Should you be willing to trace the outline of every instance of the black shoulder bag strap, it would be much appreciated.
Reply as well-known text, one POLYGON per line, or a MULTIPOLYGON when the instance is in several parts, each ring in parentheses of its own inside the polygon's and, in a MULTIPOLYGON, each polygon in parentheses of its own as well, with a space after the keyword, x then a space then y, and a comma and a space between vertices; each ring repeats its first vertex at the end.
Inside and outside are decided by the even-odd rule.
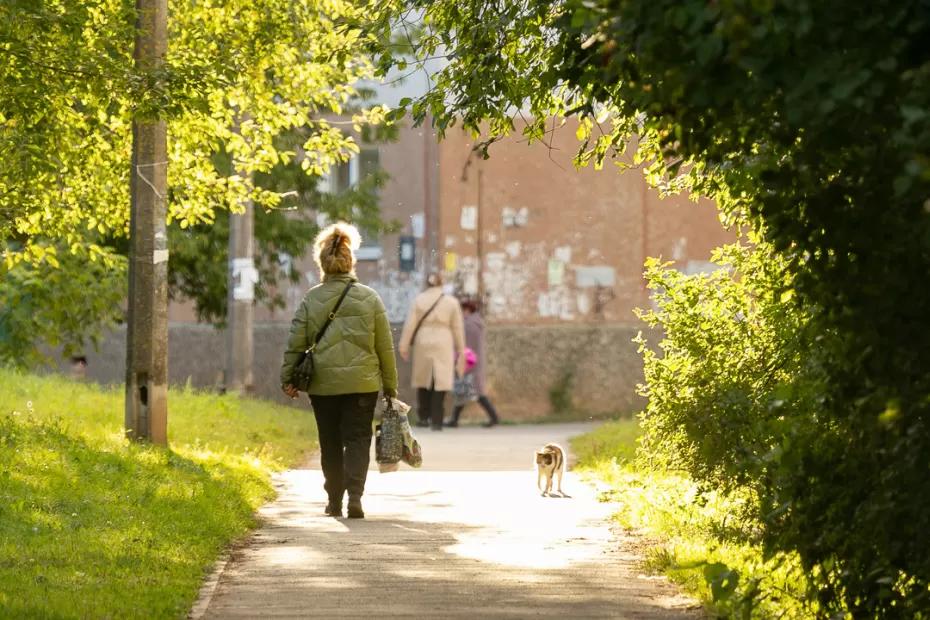
POLYGON ((338 310, 354 283, 350 281, 344 289, 339 298, 326 320, 317 333, 313 343, 311 345, 307 350, 306 353, 312 353, 322 338, 330 324, 335 317, 338 310))
POLYGON ((411 346, 415 341, 415 339, 426 318, 430 315, 444 297, 444 293, 441 293, 439 297, 419 320, 415 328, 411 338, 411 346))

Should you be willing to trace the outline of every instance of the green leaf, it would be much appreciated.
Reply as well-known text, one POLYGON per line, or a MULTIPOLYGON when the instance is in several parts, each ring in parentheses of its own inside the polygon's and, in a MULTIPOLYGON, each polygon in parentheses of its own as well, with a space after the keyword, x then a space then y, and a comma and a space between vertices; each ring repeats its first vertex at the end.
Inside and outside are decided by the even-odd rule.
POLYGON ((736 591, 739 581, 739 574, 724 564, 719 562, 709 564, 705 566, 703 571, 705 580, 711 588, 712 597, 715 603, 719 603, 728 600, 736 591))

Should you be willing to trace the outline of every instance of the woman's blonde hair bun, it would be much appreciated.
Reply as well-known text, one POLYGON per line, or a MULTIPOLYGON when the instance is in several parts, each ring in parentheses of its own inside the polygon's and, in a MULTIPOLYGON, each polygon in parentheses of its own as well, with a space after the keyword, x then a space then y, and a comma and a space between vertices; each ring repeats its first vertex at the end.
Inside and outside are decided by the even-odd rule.
POLYGON ((315 251, 314 258, 320 270, 321 277, 332 274, 347 274, 354 275, 356 261, 355 252, 361 245, 361 235, 356 227, 343 221, 329 225, 318 234, 314 243, 315 251))

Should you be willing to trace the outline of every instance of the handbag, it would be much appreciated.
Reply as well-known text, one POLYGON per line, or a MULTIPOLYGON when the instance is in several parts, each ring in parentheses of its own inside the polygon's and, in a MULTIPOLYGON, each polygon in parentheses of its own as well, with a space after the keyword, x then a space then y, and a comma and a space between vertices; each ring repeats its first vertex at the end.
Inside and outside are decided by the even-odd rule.
POLYGON ((326 320, 316 335, 310 347, 300 354, 295 365, 295 369, 293 375, 293 384, 299 391, 308 392, 315 369, 313 354, 315 348, 322 338, 330 324, 335 317, 338 310, 353 284, 353 282, 349 282, 346 286, 326 320))
POLYGON ((453 388, 454 404, 457 406, 466 404, 478 400, 480 396, 475 385, 474 374, 468 373, 463 376, 455 378, 453 388))

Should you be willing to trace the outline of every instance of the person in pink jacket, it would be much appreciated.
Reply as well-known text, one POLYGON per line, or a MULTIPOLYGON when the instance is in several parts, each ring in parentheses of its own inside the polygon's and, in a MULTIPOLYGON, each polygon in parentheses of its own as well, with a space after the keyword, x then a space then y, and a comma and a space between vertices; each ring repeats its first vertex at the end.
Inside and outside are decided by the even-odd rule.
MULTIPOLYGON (((488 416, 488 420, 481 425, 491 427, 499 423, 499 417, 496 410, 486 394, 485 362, 486 358, 485 333, 485 325, 475 302, 470 300, 462 300, 461 305, 464 317, 464 326, 466 347, 474 352, 476 359, 474 366, 469 372, 472 376, 475 391, 478 395, 477 400, 488 416)), ((464 404, 457 404, 453 411, 452 417, 445 423, 447 427, 457 427, 464 404)))

